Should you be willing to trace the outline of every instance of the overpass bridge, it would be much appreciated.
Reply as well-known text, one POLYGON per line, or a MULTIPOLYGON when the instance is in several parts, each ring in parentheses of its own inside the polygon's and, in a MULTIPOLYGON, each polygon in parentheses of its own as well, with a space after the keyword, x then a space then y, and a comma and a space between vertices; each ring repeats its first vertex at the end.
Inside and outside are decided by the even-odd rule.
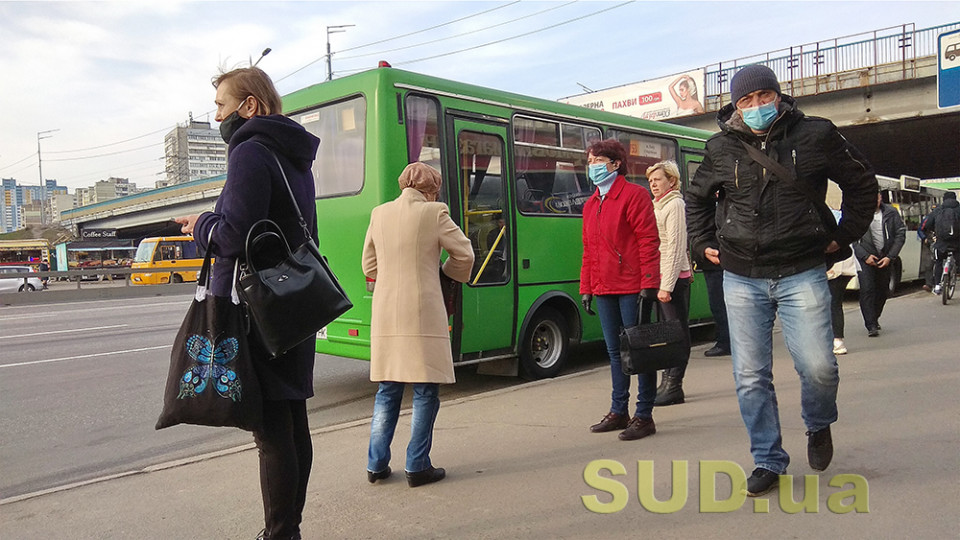
MULTIPOLYGON (((805 114, 829 118, 837 124, 843 134, 865 154, 879 174, 895 177, 905 174, 923 179, 960 177, 960 107, 943 110, 937 109, 937 38, 940 34, 960 29, 959 22, 917 31, 911 24, 793 47, 705 66, 705 113, 668 120, 675 123, 717 132, 716 111, 729 101, 729 84, 733 74, 744 65, 763 62, 777 72, 783 92, 794 96, 805 114)), ((179 234, 179 226, 169 221, 172 217, 197 213, 212 209, 225 181, 225 175, 159 189, 63 212, 62 223, 79 233, 101 229, 115 231, 117 239, 137 239, 150 236, 179 234)))
POLYGON ((759 63, 767 65, 778 75, 783 93, 793 96, 804 114, 832 119, 847 139, 861 150, 879 174, 896 177, 904 174, 924 179, 960 177, 960 107, 940 110, 937 103, 937 41, 940 34, 960 30, 960 22, 918 30, 911 24, 787 48, 705 66, 705 113, 668 120, 674 123, 717 132, 716 111, 730 101, 729 85, 734 73, 745 65, 759 63))

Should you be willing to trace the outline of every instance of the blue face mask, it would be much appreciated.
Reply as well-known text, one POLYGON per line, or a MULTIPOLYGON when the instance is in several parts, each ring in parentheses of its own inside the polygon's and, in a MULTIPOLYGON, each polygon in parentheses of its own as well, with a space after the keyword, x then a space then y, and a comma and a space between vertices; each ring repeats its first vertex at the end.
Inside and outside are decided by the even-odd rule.
POLYGON ((778 114, 776 100, 767 104, 761 105, 757 107, 741 109, 740 110, 744 123, 753 130, 760 131, 765 131, 774 121, 778 114))
POLYGON ((602 184, 612 177, 616 176, 616 170, 608 172, 606 167, 607 163, 588 164, 588 178, 596 185, 602 184))

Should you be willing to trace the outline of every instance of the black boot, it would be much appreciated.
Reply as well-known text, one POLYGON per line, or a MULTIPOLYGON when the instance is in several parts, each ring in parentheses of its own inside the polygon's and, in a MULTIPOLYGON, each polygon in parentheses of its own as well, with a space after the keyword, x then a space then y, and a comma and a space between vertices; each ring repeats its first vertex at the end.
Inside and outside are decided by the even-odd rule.
POLYGON ((675 369, 663 371, 662 383, 658 389, 654 405, 657 406, 665 406, 684 403, 684 393, 682 387, 682 375, 675 374, 675 369))

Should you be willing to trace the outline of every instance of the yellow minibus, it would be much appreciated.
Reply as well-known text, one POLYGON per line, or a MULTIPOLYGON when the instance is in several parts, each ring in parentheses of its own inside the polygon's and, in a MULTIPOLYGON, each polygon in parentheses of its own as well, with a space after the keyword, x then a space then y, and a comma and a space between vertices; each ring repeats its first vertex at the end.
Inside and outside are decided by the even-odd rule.
POLYGON ((143 239, 139 245, 131 269, 142 271, 131 273, 131 283, 135 285, 150 285, 189 282, 197 280, 198 269, 204 261, 198 251, 195 241, 191 236, 173 236, 171 237, 152 237, 143 239))

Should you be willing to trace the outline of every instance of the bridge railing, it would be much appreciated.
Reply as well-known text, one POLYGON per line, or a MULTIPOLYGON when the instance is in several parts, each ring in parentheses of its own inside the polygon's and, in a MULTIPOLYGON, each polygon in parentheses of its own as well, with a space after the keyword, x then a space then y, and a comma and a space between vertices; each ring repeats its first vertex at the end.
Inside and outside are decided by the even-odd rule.
POLYGON ((712 64, 705 67, 705 101, 707 110, 717 110, 721 105, 722 96, 729 93, 732 75, 745 65, 761 63, 768 66, 776 73, 785 93, 796 96, 816 94, 844 87, 839 81, 844 74, 858 73, 862 75, 854 78, 856 86, 863 86, 886 82, 917 78, 917 59, 937 56, 937 35, 960 28, 960 22, 920 30, 916 30, 913 23, 796 46, 712 64), (879 66, 885 66, 881 73, 879 66))

